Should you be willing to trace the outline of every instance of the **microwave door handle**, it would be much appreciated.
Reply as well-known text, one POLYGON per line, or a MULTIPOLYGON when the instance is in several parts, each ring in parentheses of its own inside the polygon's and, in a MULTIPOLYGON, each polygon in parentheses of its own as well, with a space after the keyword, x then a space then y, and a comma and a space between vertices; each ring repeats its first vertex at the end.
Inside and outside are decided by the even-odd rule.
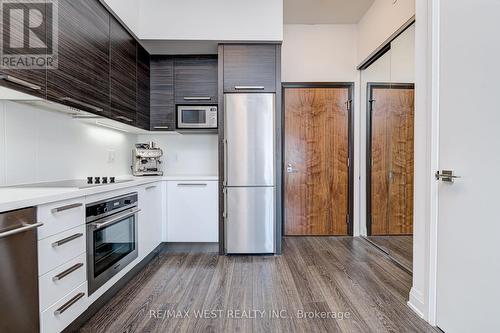
POLYGON ((104 222, 99 223, 95 222, 91 224, 94 226, 94 230, 98 230, 118 222, 121 220, 125 219, 136 214, 142 210, 140 209, 135 209, 133 210, 128 212, 124 214, 120 214, 120 215, 109 219, 104 222))

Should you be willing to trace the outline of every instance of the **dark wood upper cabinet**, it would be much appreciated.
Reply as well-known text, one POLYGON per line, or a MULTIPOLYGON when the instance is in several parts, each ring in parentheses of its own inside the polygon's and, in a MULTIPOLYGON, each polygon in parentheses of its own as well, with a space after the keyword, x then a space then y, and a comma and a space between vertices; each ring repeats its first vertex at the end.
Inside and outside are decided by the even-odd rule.
MULTIPOLYGON (((0 68, 0 85, 9 88, 30 94, 42 98, 46 98, 46 65, 42 62, 43 68, 39 69, 7 68, 0 68)), ((3 26, 3 37, 8 38, 7 45, 3 44, 3 60, 12 59, 12 64, 16 64, 16 59, 22 60, 24 58, 17 58, 17 56, 22 57, 23 54, 26 54, 26 50, 20 51, 18 46, 26 44, 22 32, 17 29, 10 29, 11 26, 25 28, 29 21, 19 17, 13 15, 8 17, 13 22, 2 22, 3 26)), ((47 29, 46 25, 42 25, 36 29, 37 34, 34 36, 47 46, 52 42, 51 38, 47 38, 47 29)), ((5 3, 4 6, 15 6, 11 9, 21 10, 23 14, 28 12, 27 4, 21 3, 13 3, 9 4, 5 3)), ((44 3, 36 3, 29 6, 36 5, 42 14, 47 18, 47 10, 52 10, 44 3)), ((42 50, 42 53, 35 55, 44 58, 47 54, 47 50, 42 50)))
POLYGON ((137 98, 137 80, 136 67, 137 63, 136 54, 136 41, 122 26, 116 19, 110 18, 110 105, 112 117, 114 119, 130 125, 135 125, 136 118, 137 98))
POLYGON ((174 91, 174 62, 172 56, 151 56, 151 62, 150 66, 151 70, 151 98, 150 103, 151 131, 175 131, 175 114, 174 91))
POLYGON ((59 0, 58 21, 58 69, 47 69, 47 99, 94 113, 109 116, 109 24, 110 16, 106 9, 96 0, 59 0))
POLYGON ((224 92, 276 92, 276 45, 272 44, 225 44, 223 48, 223 61, 224 92))
POLYGON ((137 105, 136 122, 136 126, 143 129, 148 130, 150 129, 150 56, 148 52, 139 44, 137 46, 137 105))
POLYGON ((176 56, 174 59, 175 104, 217 104, 218 86, 217 87, 218 77, 218 61, 216 55, 198 55, 194 56, 176 56))

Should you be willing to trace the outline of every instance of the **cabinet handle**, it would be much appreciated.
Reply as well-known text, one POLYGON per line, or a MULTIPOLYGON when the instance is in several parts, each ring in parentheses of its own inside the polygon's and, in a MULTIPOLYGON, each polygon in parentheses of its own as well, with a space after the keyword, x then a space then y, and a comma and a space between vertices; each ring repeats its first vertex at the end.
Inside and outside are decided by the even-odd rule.
POLYGON ((59 207, 52 209, 52 213, 56 213, 72 209, 83 206, 83 204, 81 203, 75 203, 73 204, 68 205, 60 207, 59 207))
POLYGON ((54 311, 54 315, 60 315, 70 308, 73 305, 84 296, 86 295, 84 294, 86 293, 80 292, 66 303, 56 310, 54 311))
POLYGON ((102 108, 98 107, 95 106, 85 102, 80 101, 76 99, 69 97, 61 97, 60 100, 69 102, 83 106, 93 110, 97 112, 102 112, 103 110, 102 108))
POLYGON ((169 126, 155 126, 152 128, 157 129, 169 129, 169 126))
POLYGON ((156 185, 152 185, 154 186, 149 186, 144 189, 147 190, 153 189, 157 187, 156 185))
POLYGON ((58 281, 62 279, 80 268, 83 267, 84 264, 82 263, 78 263, 73 266, 62 272, 53 277, 52 281, 58 281))
POLYGON ((202 96, 198 97, 183 97, 184 100, 211 100, 211 97, 207 96, 202 96))
POLYGON ((204 187, 207 186, 207 183, 178 183, 177 185, 178 187, 182 187, 186 186, 184 187, 195 186, 200 186, 204 187))
POLYGON ((22 79, 20 79, 10 75, 0 75, 0 79, 8 81, 33 90, 41 90, 42 88, 41 86, 31 83, 22 79))
POLYGON ((120 119, 125 121, 128 122, 133 122, 133 120, 124 116, 116 116, 116 119, 120 119))
POLYGON ((60 240, 53 243, 52 244, 53 247, 57 247, 62 245, 79 238, 83 236, 83 233, 78 233, 60 240))
POLYGON ((266 88, 263 86, 235 86, 234 88, 237 90, 263 90, 266 88))

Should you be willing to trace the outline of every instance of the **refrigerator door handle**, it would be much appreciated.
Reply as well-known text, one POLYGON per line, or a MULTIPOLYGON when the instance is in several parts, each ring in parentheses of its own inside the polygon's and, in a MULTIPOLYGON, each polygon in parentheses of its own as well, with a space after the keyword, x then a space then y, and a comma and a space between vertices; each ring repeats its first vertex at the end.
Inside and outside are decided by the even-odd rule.
POLYGON ((223 141, 224 159, 224 173, 223 186, 227 186, 227 179, 228 161, 227 144, 227 140, 225 137, 223 141))
POLYGON ((227 220, 228 215, 227 210, 227 190, 225 187, 223 190, 224 201, 223 205, 224 203, 223 212, 223 218, 227 220))

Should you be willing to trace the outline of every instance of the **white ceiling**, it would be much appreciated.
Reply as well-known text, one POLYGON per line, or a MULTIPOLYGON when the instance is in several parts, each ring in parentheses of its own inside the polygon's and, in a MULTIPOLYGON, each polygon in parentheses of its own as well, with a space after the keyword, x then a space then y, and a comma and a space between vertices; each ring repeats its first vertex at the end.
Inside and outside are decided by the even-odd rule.
POLYGON ((358 23, 362 17, 374 2, 374 0, 284 0, 284 24, 327 24, 358 23))

